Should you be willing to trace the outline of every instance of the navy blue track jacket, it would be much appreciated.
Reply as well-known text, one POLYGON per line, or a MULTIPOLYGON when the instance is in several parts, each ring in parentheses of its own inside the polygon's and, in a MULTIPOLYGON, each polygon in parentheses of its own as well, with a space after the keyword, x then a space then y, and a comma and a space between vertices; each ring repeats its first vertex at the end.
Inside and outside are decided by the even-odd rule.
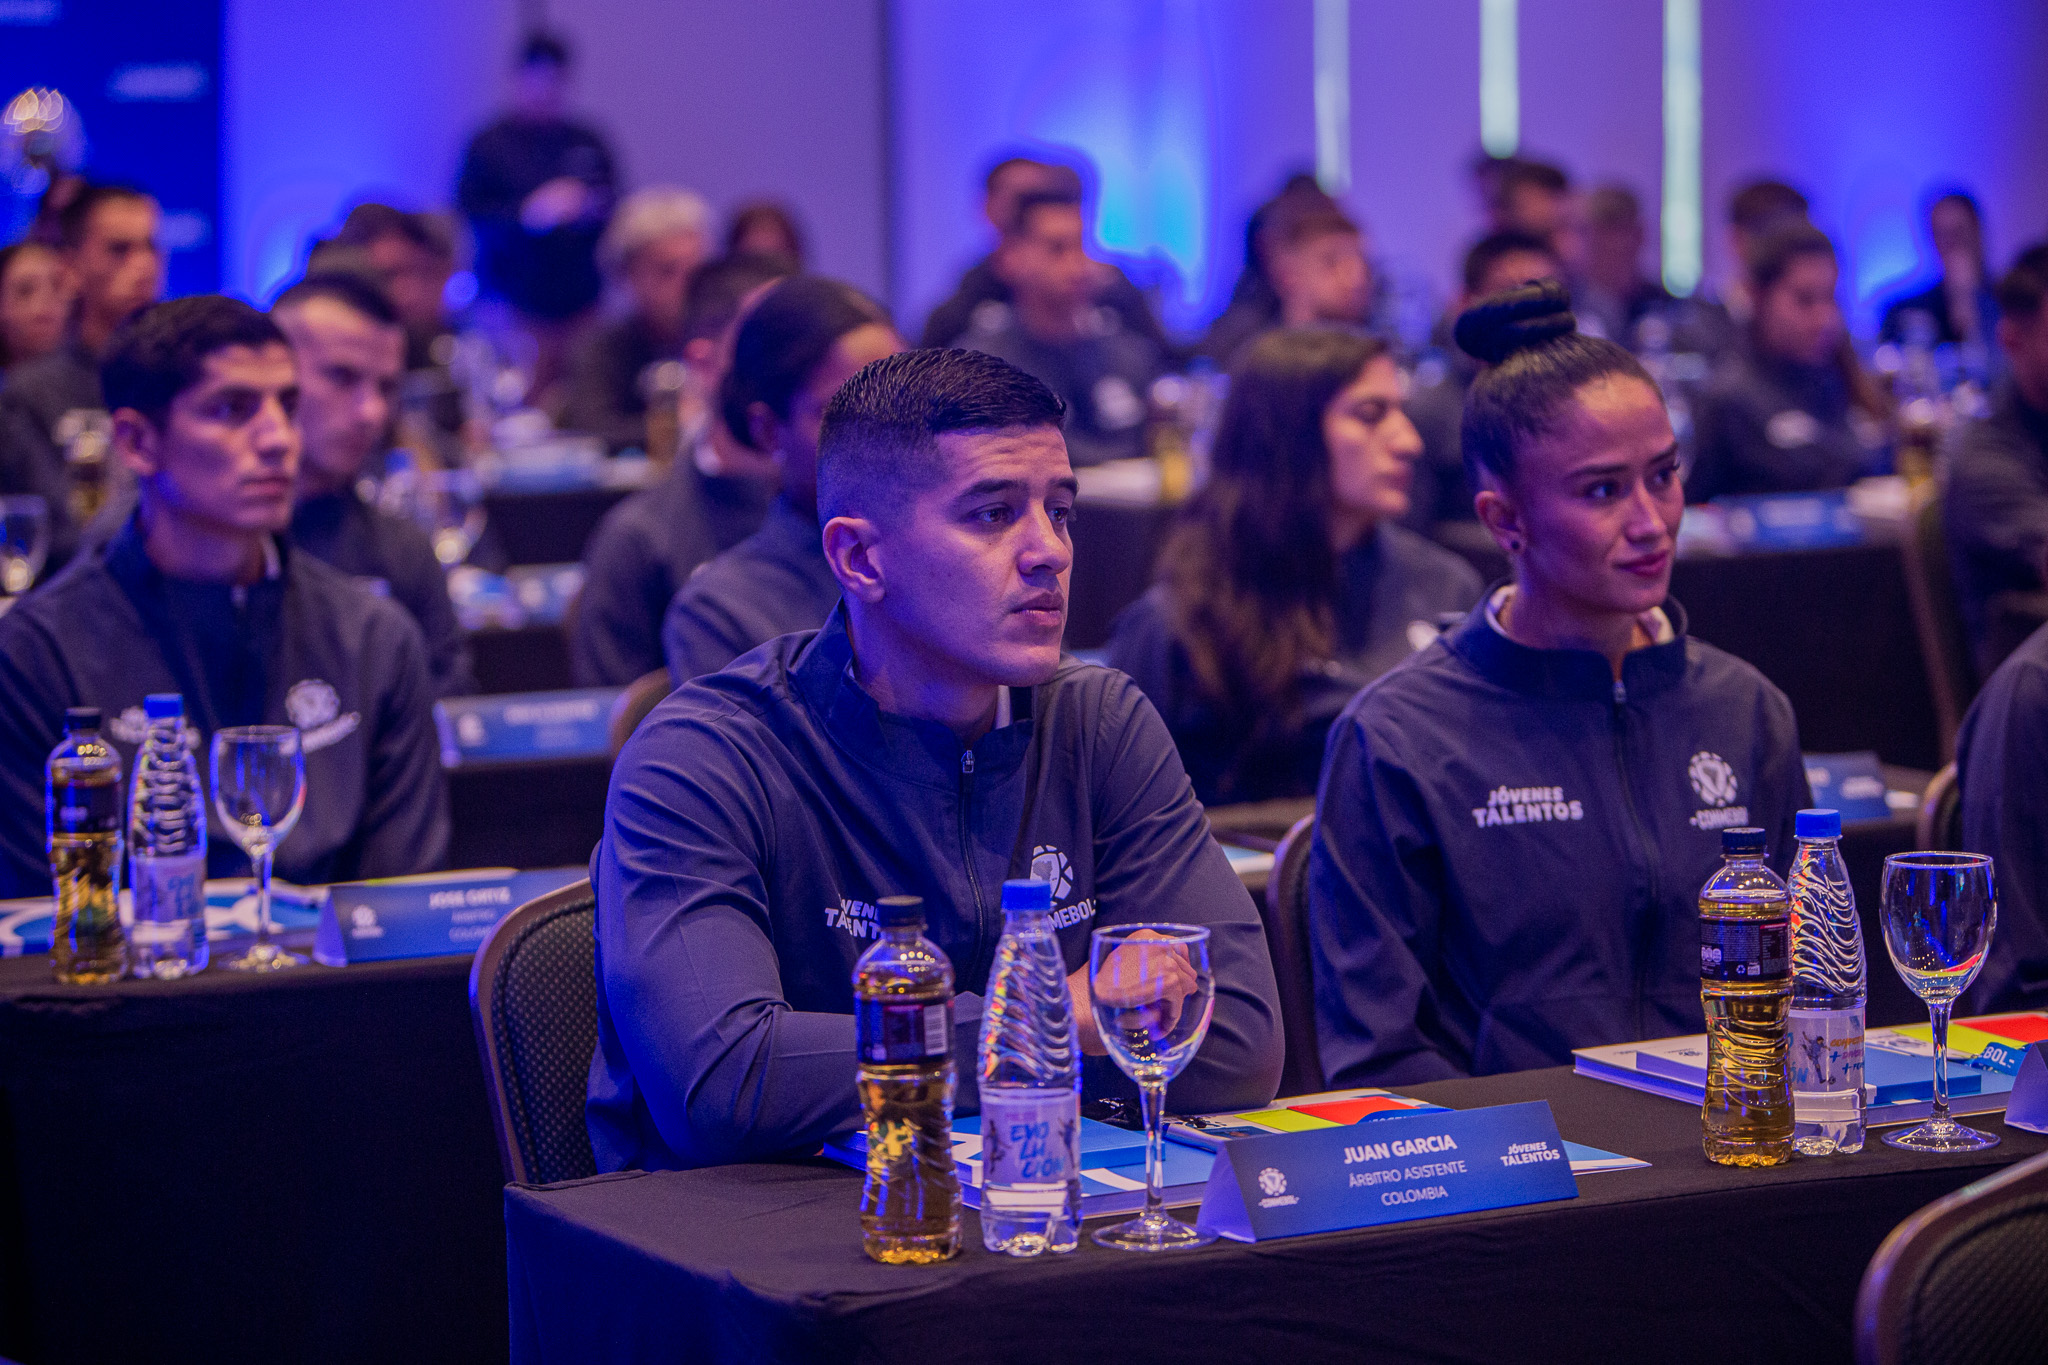
MULTIPOLYGON (((1066 970, 1085 965, 1091 928, 1105 924, 1165 920, 1211 927, 1215 1017, 1201 1051, 1171 1087, 1170 1103, 1183 1112, 1238 1108, 1267 1102, 1277 1087, 1282 1048, 1274 980, 1257 911, 1217 845, 1158 714, 1123 674, 1066 659, 1048 684, 1012 690, 1013 719, 966 749, 948 727, 883 713, 857 681, 843 611, 834 611, 823 630, 782 637, 666 698, 629 741, 613 771, 604 836, 594 855, 600 1036, 586 1110, 599 1169, 689 1168, 801 1151, 859 1124, 851 971, 876 932, 875 903, 894 893, 924 897, 930 936, 955 965, 959 1112, 975 1112, 974 1055, 984 986, 1001 931, 1000 881, 1032 874, 1050 879, 1066 970)), ((1084 1091, 1135 1095, 1106 1057, 1085 1061, 1084 1091)))
POLYGON ((1751 824, 1767 830, 1773 863, 1782 871, 1792 851, 1794 814, 1809 798, 1794 717, 1787 698, 1750 665, 1685 635, 1682 611, 1667 601, 1674 638, 1625 655, 1621 680, 1595 651, 1529 649, 1500 632, 1483 601, 1460 626, 1355 697, 1330 734, 1310 863, 1310 932, 1321 1057, 1332 1085, 1397 1084, 1569 1063, 1572 1048, 1702 1031, 1696 894, 1720 864, 1720 829, 1751 824))
MULTIPOLYGON (((200 769, 206 772, 211 735, 219 726, 289 723, 303 730, 307 795, 300 822, 277 849, 275 871, 284 880, 307 884, 430 871, 441 865, 449 837, 449 804, 432 710, 434 700, 418 628, 404 610, 287 542, 278 543, 277 572, 245 588, 170 579, 154 568, 132 518, 103 550, 87 553, 0 619, 0 896, 48 895, 51 885, 44 843, 43 768, 60 736, 66 707, 98 706, 130 776, 145 728, 141 707, 148 693, 179 692, 185 698, 186 724, 198 732, 200 769)), ((209 876, 243 875, 249 864, 209 811, 209 876)))

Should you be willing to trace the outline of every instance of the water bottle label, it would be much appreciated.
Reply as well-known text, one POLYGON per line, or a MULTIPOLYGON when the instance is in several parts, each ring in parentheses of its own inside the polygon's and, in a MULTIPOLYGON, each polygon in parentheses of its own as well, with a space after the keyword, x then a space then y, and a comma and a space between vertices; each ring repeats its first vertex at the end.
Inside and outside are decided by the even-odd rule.
POLYGON ((131 858, 131 884, 133 889, 134 917, 137 924, 174 921, 182 924, 204 914, 204 853, 195 853, 181 856, 131 858))
POLYGON ((52 825, 54 834, 87 835, 119 832, 122 828, 121 789, 118 783, 53 783, 52 825))
POLYGON ((1790 1010, 1790 1066, 1793 1091, 1822 1092, 1844 1090, 1860 1091, 1864 1083, 1864 1018, 1858 1010, 1799 1010, 1790 1010))
POLYGON ((1023 1183, 1062 1183, 1078 1172, 1079 1119, 1077 1094, 1073 1090, 1009 1092, 985 1088, 981 1093, 983 1185, 1003 1185, 1023 1183))
POLYGON ((857 1050, 861 1061, 879 1063, 910 1063, 951 1055, 951 1003, 906 1003, 860 1000, 856 1010, 857 1050))
POLYGON ((1790 939, 1789 920, 1732 919, 1701 916, 1701 977, 1713 981, 1754 981, 1790 978, 1790 939))

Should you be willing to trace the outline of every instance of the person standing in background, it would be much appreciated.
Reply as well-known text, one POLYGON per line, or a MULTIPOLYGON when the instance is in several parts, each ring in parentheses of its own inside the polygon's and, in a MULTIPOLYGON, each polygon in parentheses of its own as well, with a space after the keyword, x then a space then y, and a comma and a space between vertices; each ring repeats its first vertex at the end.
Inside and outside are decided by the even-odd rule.
POLYGON ((2000 314, 1986 262, 1981 211, 1973 195, 1956 188, 1934 198, 1927 209, 1928 234, 1941 274, 1929 288, 1890 300, 1883 309, 1879 340, 1894 343, 1913 340, 1907 319, 1915 313, 1924 314, 1931 324, 1925 343, 1949 345, 1990 342, 2000 314))
POLYGON ((520 52, 512 111, 477 134, 468 145, 457 182, 457 202, 471 224, 477 247, 476 273, 483 301, 509 307, 518 326, 532 336, 536 348, 533 392, 544 396, 560 377, 573 336, 603 290, 595 252, 612 210, 616 183, 615 159, 602 136, 565 115, 570 51, 561 37, 538 30, 527 37, 520 52))
MULTIPOLYGON (((73 507, 74 474, 67 466, 67 448, 89 422, 105 420, 99 372, 100 355, 117 328, 159 298, 164 285, 164 256, 156 239, 162 216, 157 202, 143 191, 124 185, 90 185, 69 201, 60 218, 61 256, 79 291, 62 346, 38 359, 11 368, 0 394, 0 494, 41 494, 50 508, 50 569, 60 568, 77 549, 83 526, 73 507)), ((101 480, 110 482, 114 473, 102 464, 101 480)))
POLYGON ((0 250, 0 379, 12 368, 55 352, 62 344, 66 325, 76 290, 57 250, 37 241, 21 241, 0 250))
POLYGON ((649 187, 625 198, 599 243, 598 256, 606 274, 630 299, 630 312, 584 335, 573 350, 562 424, 601 437, 613 453, 631 447, 647 448, 648 367, 681 357, 690 276, 705 259, 709 246, 710 208, 698 194, 674 187, 649 187))
POLYGON ((404 607, 421 631, 436 696, 460 695, 477 691, 470 654, 448 595, 446 574, 421 528, 369 505, 356 487, 386 448, 392 424, 393 402, 403 373, 404 339, 396 311, 374 287, 353 273, 310 275, 283 291, 271 313, 293 349, 299 383, 295 420, 302 440, 290 534, 302 549, 404 607))

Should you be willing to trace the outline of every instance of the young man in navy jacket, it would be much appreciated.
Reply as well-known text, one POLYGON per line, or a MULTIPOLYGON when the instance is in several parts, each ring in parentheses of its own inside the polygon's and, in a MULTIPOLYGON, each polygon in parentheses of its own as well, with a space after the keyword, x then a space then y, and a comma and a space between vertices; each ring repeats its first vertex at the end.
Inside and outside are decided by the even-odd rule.
POLYGON ((954 964, 961 1111, 974 1112, 974 1055, 983 991, 1001 930, 1000 881, 1030 874, 1050 880, 1092 1094, 1124 1089, 1093 1031, 1085 969, 1089 931, 1098 924, 1169 920, 1210 926, 1217 1006, 1207 1040, 1169 1095, 1175 1109, 1198 1112, 1263 1104, 1277 1088, 1281 1043, 1273 975, 1255 908, 1213 839, 1162 721, 1126 677, 1061 657, 1075 485, 1052 392, 1003 361, 965 351, 917 351, 869 363, 837 394, 824 418, 820 476, 823 545, 845 597, 821 630, 778 638, 669 696, 629 742, 614 770, 604 837, 595 855, 600 1027, 587 1113, 600 1169, 694 1167, 804 1151, 859 1124, 851 971, 875 935, 875 903, 894 893, 924 897, 931 936, 954 964))
MULTIPOLYGON (((130 772, 145 729, 141 706, 146 693, 179 692, 203 768, 212 733, 222 725, 293 724, 303 732, 307 796, 301 821, 278 849, 275 871, 287 881, 311 883, 429 871, 441 863, 450 825, 424 648, 408 614, 288 543, 300 442, 292 417, 298 390, 293 354, 274 322, 237 300, 201 295, 155 306, 114 338, 102 368, 116 454, 138 478, 139 507, 105 547, 80 559, 0 619, 0 896, 47 895, 51 884, 43 831, 43 766, 69 706, 98 706, 130 772)), ((209 849, 209 875, 237 875, 248 863, 216 823, 209 849)))

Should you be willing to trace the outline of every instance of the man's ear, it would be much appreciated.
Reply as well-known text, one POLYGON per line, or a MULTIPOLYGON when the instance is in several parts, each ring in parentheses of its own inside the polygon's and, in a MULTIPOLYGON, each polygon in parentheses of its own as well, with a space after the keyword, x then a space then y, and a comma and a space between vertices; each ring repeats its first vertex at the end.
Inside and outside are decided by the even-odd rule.
POLYGON ((1504 553, 1514 556, 1521 554, 1526 542, 1526 532, 1519 510, 1511 499, 1497 488, 1489 486, 1481 489, 1475 497, 1475 514, 1504 553))
POLYGON ((756 401, 749 404, 746 410, 749 442, 757 451, 770 455, 778 455, 781 442, 782 423, 766 403, 756 401))
POLYGON ((885 575, 880 558, 876 553, 879 527, 864 517, 838 516, 827 521, 822 529, 823 547, 828 563, 844 594, 867 605, 879 604, 886 595, 885 575))
POLYGON ((159 472, 161 457, 161 434, 153 423, 136 409, 124 407, 111 413, 111 443, 117 457, 137 478, 149 478, 159 472))

